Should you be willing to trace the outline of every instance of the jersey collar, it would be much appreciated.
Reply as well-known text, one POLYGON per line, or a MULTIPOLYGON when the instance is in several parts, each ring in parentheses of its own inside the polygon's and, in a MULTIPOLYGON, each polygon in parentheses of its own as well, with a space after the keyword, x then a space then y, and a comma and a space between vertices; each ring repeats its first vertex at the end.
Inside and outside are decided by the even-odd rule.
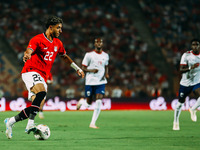
POLYGON ((198 54, 193 53, 193 52, 192 50, 192 54, 196 56, 200 55, 200 53, 198 54))
POLYGON ((45 33, 43 33, 44 37, 51 43, 54 41, 50 41, 47 37, 45 33))
POLYGON ((92 50, 98 54, 102 54, 103 50, 99 53, 95 50, 92 50))

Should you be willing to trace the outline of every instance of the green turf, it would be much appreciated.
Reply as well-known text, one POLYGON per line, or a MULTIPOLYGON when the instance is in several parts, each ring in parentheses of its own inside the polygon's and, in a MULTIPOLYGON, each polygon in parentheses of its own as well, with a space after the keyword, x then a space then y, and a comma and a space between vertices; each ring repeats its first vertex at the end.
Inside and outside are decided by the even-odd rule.
POLYGON ((91 129, 88 127, 92 116, 93 111, 68 111, 66 112, 45 112, 45 120, 40 120, 37 116, 35 122, 41 124, 45 124, 49 126, 51 131, 51 136, 48 140, 42 141, 35 140, 32 134, 28 135, 24 133, 24 131, 27 121, 17 123, 13 129, 13 138, 9 140, 5 135, 5 127, 3 123, 4 118, 13 116, 17 114, 17 112, 0 112, 0 130, 2 131, 0 137, 0 150, 38 150, 42 149, 51 150, 99 150, 149 150, 189 150, 200 149, 200 127, 199 122, 194 123, 190 119, 189 111, 182 111, 180 119, 180 131, 172 131, 173 111, 102 111, 97 124, 101 129, 91 129))

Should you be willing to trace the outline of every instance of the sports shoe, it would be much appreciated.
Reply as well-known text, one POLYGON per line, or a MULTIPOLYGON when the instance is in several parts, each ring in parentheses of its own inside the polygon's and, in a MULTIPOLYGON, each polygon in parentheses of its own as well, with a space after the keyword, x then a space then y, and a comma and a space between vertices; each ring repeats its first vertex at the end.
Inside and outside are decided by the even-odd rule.
POLYGON ((39 112, 39 117, 40 119, 44 119, 44 115, 43 112, 39 112))
POLYGON ((77 107, 77 111, 78 110, 81 108, 83 100, 85 99, 81 98, 78 102, 76 106, 77 107))
POLYGON ((193 109, 189 108, 189 111, 191 115, 191 120, 195 122, 197 121, 196 110, 191 110, 193 109))
POLYGON ((12 126, 14 125, 10 125, 9 122, 9 118, 6 118, 4 121, 4 122, 6 126, 6 135, 8 139, 11 139, 12 137, 12 126))
POLYGON ((180 130, 179 123, 174 122, 173 125, 173 130, 180 130))
POLYGON ((100 128, 95 125, 90 124, 89 128, 99 129, 100 128))
POLYGON ((27 125, 26 130, 25 128, 25 133, 30 134, 30 132, 34 132, 33 133, 37 132, 38 129, 37 128, 35 124, 31 124, 33 125, 27 125))

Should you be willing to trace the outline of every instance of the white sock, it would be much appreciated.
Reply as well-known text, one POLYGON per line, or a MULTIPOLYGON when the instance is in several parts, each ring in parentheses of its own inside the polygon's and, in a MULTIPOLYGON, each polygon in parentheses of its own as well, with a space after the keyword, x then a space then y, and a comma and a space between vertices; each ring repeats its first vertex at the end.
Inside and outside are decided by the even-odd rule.
POLYGON ((80 102, 83 106, 87 108, 91 106, 91 105, 88 104, 86 99, 82 99, 80 102))
POLYGON ((178 102, 176 106, 176 108, 174 112, 174 122, 179 123, 179 118, 181 111, 181 109, 184 103, 182 103, 178 102))
POLYGON ((11 126, 15 123, 16 123, 15 117, 11 117, 10 119, 9 117, 9 123, 11 126))
POLYGON ((93 114, 92 119, 90 124, 93 125, 95 125, 97 119, 98 119, 101 109, 102 102, 99 98, 97 101, 96 99, 96 104, 93 114))
POLYGON ((199 97, 196 102, 192 107, 192 108, 190 109, 195 110, 200 106, 200 97, 199 97))
POLYGON ((30 119, 28 119, 27 127, 34 124, 34 120, 30 119))

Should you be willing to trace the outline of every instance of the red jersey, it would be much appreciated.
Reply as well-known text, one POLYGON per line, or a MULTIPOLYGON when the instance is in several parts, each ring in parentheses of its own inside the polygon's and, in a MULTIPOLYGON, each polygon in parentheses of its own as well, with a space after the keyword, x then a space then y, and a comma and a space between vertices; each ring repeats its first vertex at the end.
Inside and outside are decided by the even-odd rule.
POLYGON ((58 53, 60 55, 65 55, 66 53, 65 48, 64 50, 63 43, 57 38, 53 38, 53 41, 51 41, 46 37, 47 36, 43 33, 35 36, 31 39, 27 48, 32 50, 33 52, 30 59, 25 62, 27 63, 25 63, 21 73, 29 72, 33 72, 34 71, 38 73, 47 81, 48 76, 52 67, 54 61, 58 53))

